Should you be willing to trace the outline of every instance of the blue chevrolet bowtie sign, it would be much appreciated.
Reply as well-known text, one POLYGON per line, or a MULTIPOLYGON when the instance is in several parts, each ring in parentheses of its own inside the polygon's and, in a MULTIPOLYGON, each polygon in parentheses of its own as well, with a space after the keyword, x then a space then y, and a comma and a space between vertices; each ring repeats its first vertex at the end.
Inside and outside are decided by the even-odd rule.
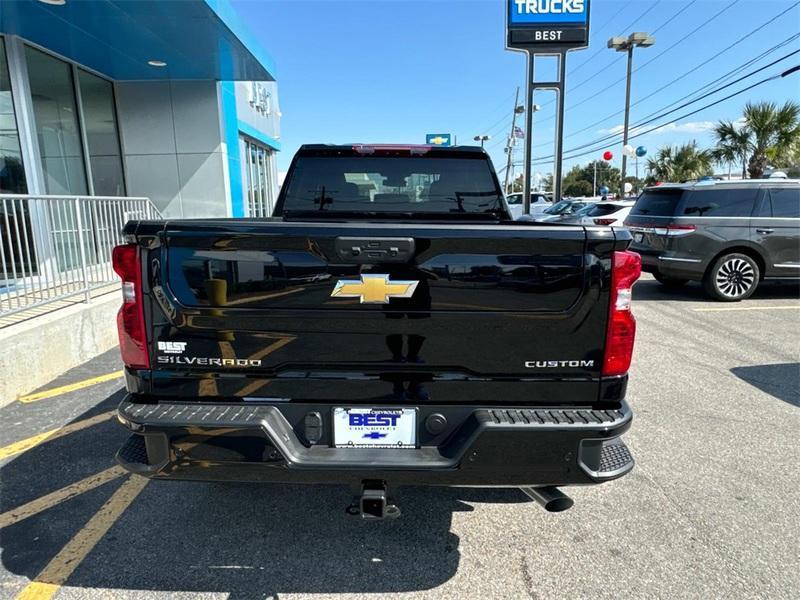
POLYGON ((589 23, 589 0, 507 0, 507 29, 508 47, 526 49, 545 48, 549 50, 568 49, 584 46, 588 43, 589 23))
POLYGON ((426 134, 426 144, 430 145, 443 146, 452 146, 452 136, 449 134, 436 133, 438 134, 426 134))

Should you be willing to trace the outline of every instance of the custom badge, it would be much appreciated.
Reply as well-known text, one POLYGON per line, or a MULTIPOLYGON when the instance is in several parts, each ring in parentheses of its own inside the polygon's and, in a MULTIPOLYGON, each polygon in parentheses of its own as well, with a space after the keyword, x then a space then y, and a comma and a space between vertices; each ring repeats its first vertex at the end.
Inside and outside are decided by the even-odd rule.
POLYGON ((362 274, 360 280, 339 280, 331 294, 331 297, 354 298, 359 298, 360 303, 383 304, 388 304, 391 298, 411 298, 420 281, 391 281, 389 274, 362 274))

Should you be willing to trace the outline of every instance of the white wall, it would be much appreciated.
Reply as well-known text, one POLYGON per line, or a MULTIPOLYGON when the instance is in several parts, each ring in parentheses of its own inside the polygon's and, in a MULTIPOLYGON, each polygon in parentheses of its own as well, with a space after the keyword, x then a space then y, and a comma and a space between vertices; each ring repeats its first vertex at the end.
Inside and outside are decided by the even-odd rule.
POLYGON ((128 192, 132 196, 146 196, 152 200, 165 217, 229 217, 231 210, 230 192, 227 183, 227 156, 222 134, 219 97, 217 83, 213 81, 147 81, 143 82, 120 82, 115 84, 118 116, 128 192))

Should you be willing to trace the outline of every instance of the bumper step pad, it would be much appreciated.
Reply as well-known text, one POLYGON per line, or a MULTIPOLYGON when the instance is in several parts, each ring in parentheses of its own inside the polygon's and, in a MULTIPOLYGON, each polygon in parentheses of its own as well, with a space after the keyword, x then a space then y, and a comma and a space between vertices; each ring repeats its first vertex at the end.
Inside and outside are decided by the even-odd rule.
POLYGON ((627 446, 623 443, 621 439, 617 439, 612 442, 604 444, 602 448, 599 472, 602 474, 613 473, 624 469, 633 464, 633 458, 627 446))

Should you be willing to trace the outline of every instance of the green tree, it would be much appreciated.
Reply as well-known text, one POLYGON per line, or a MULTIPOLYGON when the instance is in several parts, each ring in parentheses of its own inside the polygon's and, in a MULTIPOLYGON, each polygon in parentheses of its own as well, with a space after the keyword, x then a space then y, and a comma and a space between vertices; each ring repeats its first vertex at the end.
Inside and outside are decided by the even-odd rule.
POLYGON ((751 178, 763 178, 764 171, 770 163, 776 166, 790 164, 800 154, 800 103, 788 101, 781 107, 772 102, 746 103, 744 111, 745 127, 750 134, 750 147, 751 153, 748 163, 748 171, 751 178))
POLYGON ((584 180, 580 179, 579 180, 567 181, 566 179, 563 188, 563 195, 572 197, 581 196, 590 196, 592 193, 592 184, 584 180))
POLYGON ((714 134, 716 138, 716 146, 712 150, 712 156, 715 162, 721 165, 741 165, 743 179, 747 177, 747 162, 751 147, 752 132, 745 126, 738 127, 731 121, 718 121, 714 129, 714 134))
POLYGON ((704 176, 712 174, 713 159, 711 151, 699 149, 695 141, 677 146, 666 146, 659 149, 654 156, 647 161, 647 167, 650 172, 649 181, 674 182, 681 182, 698 179, 704 176))
POLYGON ((586 165, 576 165, 564 176, 563 185, 564 194, 569 195, 592 195, 593 191, 596 192, 604 185, 613 190, 618 189, 620 180, 620 170, 605 161, 599 160, 590 162, 586 165), (567 190, 576 191, 581 189, 585 193, 572 193, 567 190), (595 181, 595 172, 596 174, 596 188, 594 187, 595 181))
POLYGON ((742 177, 760 178, 769 164, 778 167, 788 167, 796 163, 800 157, 800 103, 789 101, 779 107, 775 102, 746 103, 743 114, 743 126, 737 127, 730 121, 720 121, 713 131, 718 142, 712 152, 715 161, 722 164, 742 163, 742 177))

